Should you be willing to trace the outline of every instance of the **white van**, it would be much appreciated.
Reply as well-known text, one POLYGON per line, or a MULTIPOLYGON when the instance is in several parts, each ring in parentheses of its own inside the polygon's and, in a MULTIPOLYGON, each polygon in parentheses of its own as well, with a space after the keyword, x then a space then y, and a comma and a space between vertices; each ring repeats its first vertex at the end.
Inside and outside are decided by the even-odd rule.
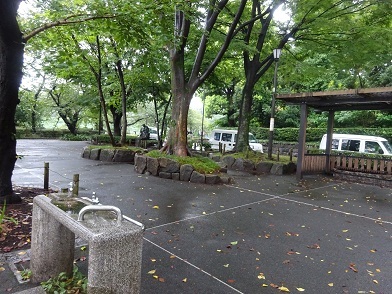
MULTIPOLYGON (((209 137, 209 141, 212 149, 219 149, 219 143, 223 144, 226 151, 232 151, 235 146, 238 131, 236 130, 214 129, 209 137)), ((249 144, 251 148, 255 151, 257 151, 263 153, 263 148, 262 144, 258 143, 258 142, 255 137, 252 133, 249 133, 249 144)))
MULTIPOLYGON (((359 135, 345 134, 333 134, 332 141, 332 150, 347 151, 352 151, 357 152, 379 154, 388 155, 392 155, 392 147, 385 138, 374 136, 359 135)), ((327 135, 325 134, 322 138, 319 149, 326 149, 326 145, 327 135)))

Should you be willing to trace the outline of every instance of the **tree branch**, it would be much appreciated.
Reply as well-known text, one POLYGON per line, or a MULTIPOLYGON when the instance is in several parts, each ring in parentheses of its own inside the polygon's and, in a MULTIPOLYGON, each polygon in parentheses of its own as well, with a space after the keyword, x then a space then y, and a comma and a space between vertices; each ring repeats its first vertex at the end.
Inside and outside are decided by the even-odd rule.
POLYGON ((75 20, 71 20, 71 18, 78 17, 82 16, 80 15, 72 15, 60 20, 45 24, 40 27, 34 29, 29 33, 23 36, 22 39, 24 43, 27 43, 29 39, 30 39, 35 36, 44 31, 54 27, 63 26, 80 23, 92 20, 101 19, 108 19, 118 17, 115 15, 91 16, 87 16, 83 18, 75 20))

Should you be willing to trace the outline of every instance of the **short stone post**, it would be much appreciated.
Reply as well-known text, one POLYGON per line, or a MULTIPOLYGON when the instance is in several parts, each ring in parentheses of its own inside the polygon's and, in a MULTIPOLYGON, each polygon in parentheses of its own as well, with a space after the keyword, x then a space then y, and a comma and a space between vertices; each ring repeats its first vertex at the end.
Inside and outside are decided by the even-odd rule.
POLYGON ((47 190, 49 189, 49 164, 50 163, 46 162, 44 164, 44 189, 47 190))
POLYGON ((79 174, 74 174, 73 176, 72 191, 72 195, 73 197, 77 197, 78 196, 79 188, 79 174))

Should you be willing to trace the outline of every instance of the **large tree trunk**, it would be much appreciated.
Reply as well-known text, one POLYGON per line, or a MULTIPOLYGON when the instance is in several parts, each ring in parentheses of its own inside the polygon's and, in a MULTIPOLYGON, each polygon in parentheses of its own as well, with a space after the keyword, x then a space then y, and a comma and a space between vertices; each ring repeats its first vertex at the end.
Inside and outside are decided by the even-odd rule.
POLYGON ((16 199, 12 197, 12 175, 16 160, 16 129, 14 119, 17 105, 19 101, 18 96, 18 92, 22 77, 22 72, 24 48, 22 41, 22 34, 19 28, 16 18, 18 7, 20 2, 15 0, 2 0, 0 7, 0 202, 5 200, 9 203, 16 199))
POLYGON ((246 82, 243 89, 242 96, 242 102, 240 112, 238 131, 236 146, 236 151, 241 152, 245 151, 249 149, 249 128, 253 99, 253 94, 254 88, 256 81, 255 73, 249 68, 247 79, 246 77, 246 82))
POLYGON ((190 103, 193 93, 190 91, 185 82, 184 65, 184 52, 181 50, 172 50, 170 58, 172 76, 171 79, 171 85, 173 97, 171 121, 169 125, 170 130, 168 140, 166 145, 164 148, 167 152, 179 156, 185 156, 189 155, 187 144, 187 122, 190 103))

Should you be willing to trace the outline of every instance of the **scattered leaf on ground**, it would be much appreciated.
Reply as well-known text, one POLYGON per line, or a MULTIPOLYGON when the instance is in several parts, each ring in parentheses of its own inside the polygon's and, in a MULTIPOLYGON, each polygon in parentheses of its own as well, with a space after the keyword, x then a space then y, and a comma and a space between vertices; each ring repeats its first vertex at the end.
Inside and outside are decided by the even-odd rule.
POLYGON ((155 270, 151 270, 147 273, 150 274, 155 274, 156 270, 154 269, 155 270))
POLYGON ((354 263, 350 263, 349 267, 352 271, 357 272, 359 271, 355 268, 355 264, 354 263))
POLYGON ((265 277, 263 273, 261 273, 258 275, 258 279, 264 279, 265 281, 265 277))
POLYGON ((187 278, 185 278, 181 281, 185 283, 187 282, 187 278))
POLYGON ((290 292, 290 290, 286 287, 282 286, 278 288, 281 292, 290 292))
POLYGON ((298 290, 296 291, 303 292, 306 290, 304 288, 295 288, 298 290))
POLYGON ((151 208, 155 209, 159 209, 159 206, 156 205, 151 208))
POLYGON ((329 283, 328 286, 333 287, 335 285, 333 283, 329 283))
POLYGON ((320 249, 320 245, 318 244, 314 244, 306 247, 309 247, 307 248, 314 249, 320 249))

